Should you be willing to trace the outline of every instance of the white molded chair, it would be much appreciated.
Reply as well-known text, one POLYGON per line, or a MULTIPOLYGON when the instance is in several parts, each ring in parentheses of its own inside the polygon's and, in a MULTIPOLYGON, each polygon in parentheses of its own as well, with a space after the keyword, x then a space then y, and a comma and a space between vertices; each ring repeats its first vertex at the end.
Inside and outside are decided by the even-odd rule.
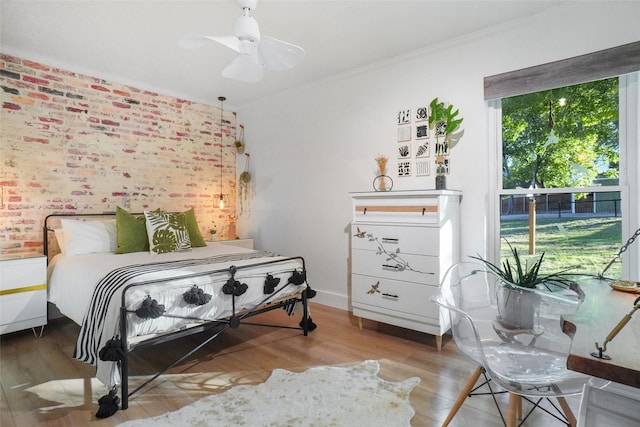
POLYGON ((498 309, 496 294, 503 287, 496 277, 480 263, 464 262, 452 266, 444 277, 439 292, 432 297, 433 302, 449 310, 451 318, 451 328, 454 340, 460 351, 479 366, 461 394, 444 424, 448 424, 464 401, 473 384, 484 370, 495 383, 510 393, 507 427, 515 426, 517 417, 522 418, 522 397, 535 404, 524 419, 533 411, 544 398, 556 398, 562 410, 553 405, 562 417, 542 409, 572 426, 576 426, 576 419, 564 397, 581 393, 584 385, 591 377, 566 369, 566 361, 571 341, 561 330, 560 315, 576 311, 584 296, 579 289, 547 291, 539 290, 524 290, 536 295, 539 302, 534 313, 534 322, 532 327, 518 329, 504 324, 498 309))

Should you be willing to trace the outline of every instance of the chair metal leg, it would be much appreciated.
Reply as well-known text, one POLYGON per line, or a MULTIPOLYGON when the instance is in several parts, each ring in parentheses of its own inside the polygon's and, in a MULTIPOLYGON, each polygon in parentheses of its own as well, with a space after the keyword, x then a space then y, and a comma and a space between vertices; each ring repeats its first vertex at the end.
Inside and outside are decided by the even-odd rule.
POLYGON ((473 373, 466 385, 460 393, 455 403, 444 422, 443 421, 442 427, 448 426, 464 402, 478 380, 484 369, 482 366, 479 366, 473 373))

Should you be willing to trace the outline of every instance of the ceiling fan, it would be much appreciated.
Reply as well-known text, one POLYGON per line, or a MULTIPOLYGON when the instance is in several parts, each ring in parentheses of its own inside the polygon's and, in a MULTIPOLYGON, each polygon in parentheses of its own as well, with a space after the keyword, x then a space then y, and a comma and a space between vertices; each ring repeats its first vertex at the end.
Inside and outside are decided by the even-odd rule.
POLYGON ((180 40, 179 45, 184 48, 196 48, 202 46, 208 41, 214 41, 224 45, 238 52, 238 56, 222 70, 222 76, 231 79, 247 82, 258 82, 262 77, 264 68, 271 70, 285 70, 293 68, 301 62, 305 53, 301 47, 293 44, 260 34, 258 23, 251 15, 251 11, 256 8, 257 0, 236 0, 237 5, 242 9, 242 13, 235 21, 233 25, 233 36, 208 36, 204 35, 186 36, 180 40))

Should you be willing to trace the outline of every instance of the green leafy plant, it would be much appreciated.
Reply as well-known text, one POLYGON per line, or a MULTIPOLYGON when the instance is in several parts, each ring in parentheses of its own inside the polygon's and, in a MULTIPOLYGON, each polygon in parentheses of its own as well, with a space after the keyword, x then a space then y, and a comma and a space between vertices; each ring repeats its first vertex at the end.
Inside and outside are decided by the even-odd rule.
POLYGON ((530 289, 536 288, 540 285, 544 286, 548 291, 558 287, 563 288, 570 288, 574 282, 566 277, 566 273, 570 268, 549 274, 540 274, 540 270, 542 265, 545 253, 544 252, 532 263, 523 260, 515 247, 505 240, 507 243, 513 256, 513 264, 508 258, 503 261, 500 267, 479 256, 471 256, 471 258, 481 261, 484 265, 506 285, 512 287, 518 287, 530 289))
MULTIPOLYGON (((444 131, 445 139, 460 127, 463 121, 462 117, 458 118, 459 112, 458 108, 454 111, 453 105, 445 106, 445 102, 440 102, 437 97, 430 102, 430 114, 428 118, 429 128, 437 128, 438 124, 442 123, 444 127, 444 131)), ((439 135, 436 132, 436 137, 439 135)))

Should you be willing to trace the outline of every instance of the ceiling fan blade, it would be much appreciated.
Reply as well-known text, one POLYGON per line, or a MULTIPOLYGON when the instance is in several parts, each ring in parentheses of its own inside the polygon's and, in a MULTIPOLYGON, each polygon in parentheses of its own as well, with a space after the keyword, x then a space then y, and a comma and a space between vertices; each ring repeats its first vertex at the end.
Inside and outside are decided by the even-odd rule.
POLYGON ((293 68, 301 62, 305 54, 304 49, 296 45, 267 36, 263 35, 258 46, 259 53, 263 60, 265 68, 272 70, 285 70, 293 68))
POLYGON ((258 62, 256 57, 248 54, 240 54, 228 65, 223 69, 222 74, 223 77, 244 82, 255 83, 262 79, 263 72, 263 66, 258 62))
POLYGON ((209 41, 214 41, 224 45, 228 47, 237 52, 240 52, 240 41, 237 37, 233 36, 222 36, 218 37, 201 35, 196 35, 194 36, 186 36, 182 37, 179 41, 179 46, 183 48, 190 49, 198 48, 202 46, 209 41))

